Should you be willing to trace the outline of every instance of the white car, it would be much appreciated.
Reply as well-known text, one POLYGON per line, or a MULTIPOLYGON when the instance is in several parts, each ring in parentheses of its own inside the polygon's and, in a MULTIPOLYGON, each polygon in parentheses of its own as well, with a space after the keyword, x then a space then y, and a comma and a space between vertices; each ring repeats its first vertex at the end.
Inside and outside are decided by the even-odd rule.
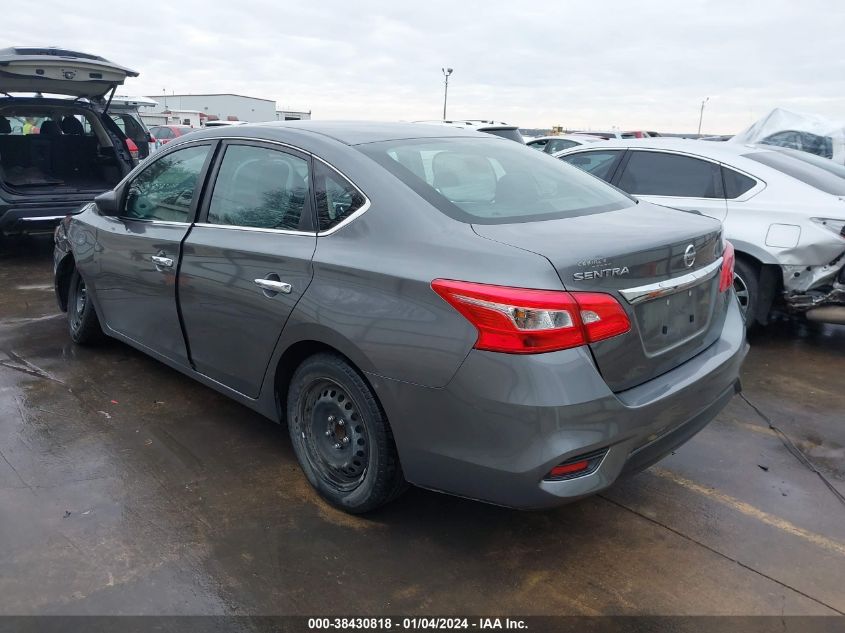
POLYGON ((518 126, 491 120, 467 119, 465 120, 438 120, 414 121, 417 123, 441 125, 445 125, 478 131, 487 133, 521 143, 525 142, 519 130, 518 126))
POLYGON ((546 153, 552 154, 581 145, 604 140, 600 137, 585 135, 562 135, 537 137, 526 141, 526 145, 531 148, 540 150, 546 153))
POLYGON ((845 167, 805 153, 799 158, 780 148, 729 143, 703 143, 693 139, 653 139, 613 140, 566 150, 554 156, 589 172, 642 200, 708 215, 723 221, 725 237, 733 243, 737 253, 735 287, 749 326, 755 322, 765 323, 774 300, 781 301, 791 313, 804 313, 813 320, 845 324, 845 167))

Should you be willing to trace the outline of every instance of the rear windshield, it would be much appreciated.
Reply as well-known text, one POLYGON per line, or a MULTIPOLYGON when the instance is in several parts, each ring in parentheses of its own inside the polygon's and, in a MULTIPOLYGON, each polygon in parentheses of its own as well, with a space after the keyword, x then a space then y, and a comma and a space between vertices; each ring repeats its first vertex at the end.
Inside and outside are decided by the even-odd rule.
POLYGON ((629 197, 581 170, 523 145, 482 138, 440 138, 389 141, 358 146, 360 150, 383 166, 446 215, 467 223, 496 224, 549 220, 617 210, 636 204, 629 197))
POLYGON ((830 159, 818 158, 808 154, 800 159, 779 151, 766 151, 746 154, 745 157, 773 168, 808 185, 812 186, 826 193, 837 195, 845 195, 845 168, 834 163, 830 159), (825 166, 817 164, 823 161, 825 166))
POLYGON ((481 128, 480 131, 510 140, 524 144, 524 139, 518 129, 485 129, 481 128))

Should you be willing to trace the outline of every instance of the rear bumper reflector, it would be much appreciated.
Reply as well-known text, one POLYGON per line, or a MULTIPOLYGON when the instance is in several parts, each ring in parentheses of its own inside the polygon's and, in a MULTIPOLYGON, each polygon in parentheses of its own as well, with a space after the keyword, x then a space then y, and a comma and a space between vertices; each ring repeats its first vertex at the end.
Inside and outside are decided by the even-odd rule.
POLYGON ((554 467, 543 480, 548 481, 562 481, 584 476, 588 475, 596 471, 600 465, 608 449, 602 449, 602 450, 579 456, 562 463, 554 467))

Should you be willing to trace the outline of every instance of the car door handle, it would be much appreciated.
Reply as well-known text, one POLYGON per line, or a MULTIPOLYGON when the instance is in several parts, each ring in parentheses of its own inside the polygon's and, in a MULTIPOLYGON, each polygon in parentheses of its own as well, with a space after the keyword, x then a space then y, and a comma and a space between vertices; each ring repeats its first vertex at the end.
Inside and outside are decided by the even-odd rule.
POLYGON ((285 282, 269 279, 259 278, 254 280, 255 284, 265 291, 275 293, 283 293, 288 294, 291 292, 292 288, 291 284, 285 282))
POLYGON ((168 268, 172 268, 174 263, 173 259, 163 256, 155 255, 151 257, 151 261, 157 266, 168 268))

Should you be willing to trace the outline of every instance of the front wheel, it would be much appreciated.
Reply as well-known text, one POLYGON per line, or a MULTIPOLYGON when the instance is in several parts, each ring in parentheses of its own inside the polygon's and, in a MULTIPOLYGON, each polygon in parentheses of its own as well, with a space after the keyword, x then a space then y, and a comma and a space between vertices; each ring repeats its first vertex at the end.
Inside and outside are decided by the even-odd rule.
POLYGON ((88 345, 98 342, 103 335, 94 306, 87 291, 86 283, 77 270, 74 270, 70 279, 67 308, 69 334, 74 342, 81 345, 88 345))
POLYGON ((324 499, 333 505, 350 513, 364 513, 385 504, 399 495, 406 487, 392 434, 387 419, 371 389, 356 370, 342 357, 329 353, 319 353, 305 360, 295 372, 290 385, 287 402, 287 416, 290 436, 300 465, 310 483, 324 499))

